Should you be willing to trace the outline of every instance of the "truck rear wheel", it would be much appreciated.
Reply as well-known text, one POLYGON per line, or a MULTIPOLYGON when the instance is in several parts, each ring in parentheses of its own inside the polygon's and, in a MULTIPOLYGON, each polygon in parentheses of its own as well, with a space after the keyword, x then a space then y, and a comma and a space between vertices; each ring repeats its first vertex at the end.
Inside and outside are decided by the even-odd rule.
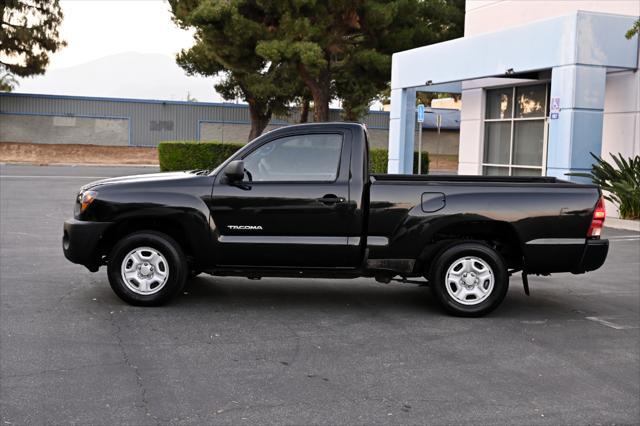
POLYGON ((127 236, 117 243, 112 250, 108 262, 108 276, 110 284, 113 290, 121 299, 130 304, 140 306, 155 306, 163 304, 181 291, 185 283, 189 269, 184 255, 179 245, 170 237, 161 233, 149 231, 136 233, 127 236))
POLYGON ((489 246, 478 243, 460 243, 446 249, 441 253, 433 264, 429 278, 430 286, 442 307, 450 313, 457 316, 475 317, 485 315, 499 306, 505 298, 509 283, 507 268, 501 256, 489 246))

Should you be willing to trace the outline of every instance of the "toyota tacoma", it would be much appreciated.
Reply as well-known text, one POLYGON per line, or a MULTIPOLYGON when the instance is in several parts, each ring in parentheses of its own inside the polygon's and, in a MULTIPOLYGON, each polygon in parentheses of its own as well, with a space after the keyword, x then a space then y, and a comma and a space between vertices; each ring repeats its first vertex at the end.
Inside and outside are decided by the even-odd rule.
POLYGON ((76 198, 74 218, 64 222, 63 248, 66 258, 95 272, 105 264, 111 287, 120 298, 133 305, 160 305, 180 293, 188 278, 200 272, 219 276, 243 276, 254 279, 267 276, 343 278, 372 277, 382 282, 405 281, 427 284, 442 307, 450 313, 462 316, 480 316, 493 310, 505 299, 511 275, 520 272, 528 295, 528 274, 545 275, 562 272, 578 274, 600 268, 608 253, 608 241, 600 238, 605 212, 600 189, 595 185, 578 184, 549 177, 451 176, 381 175, 368 173, 368 138, 365 126, 354 123, 325 123, 288 126, 266 133, 239 150, 214 170, 175 172, 113 178, 93 182, 81 188, 76 198))

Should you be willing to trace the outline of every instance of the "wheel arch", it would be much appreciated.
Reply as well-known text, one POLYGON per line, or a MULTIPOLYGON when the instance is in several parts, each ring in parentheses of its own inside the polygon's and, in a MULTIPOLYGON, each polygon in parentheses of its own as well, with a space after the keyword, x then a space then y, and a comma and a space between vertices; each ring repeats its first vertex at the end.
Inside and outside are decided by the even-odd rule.
POLYGON ((503 221, 487 220, 473 220, 469 221, 453 223, 441 228, 434 232, 430 240, 425 245, 417 260, 416 265, 419 273, 430 270, 431 266, 441 253, 453 245, 465 242, 476 242, 485 244, 492 248, 502 256, 508 268, 515 269, 522 269, 524 260, 524 253, 520 237, 512 224, 503 221))
POLYGON ((104 261, 108 260, 109 253, 116 244, 125 237, 134 233, 149 231, 164 234, 172 238, 180 247, 191 264, 196 253, 195 244, 192 238, 190 238, 188 230, 183 221, 176 217, 166 216, 141 216, 128 218, 117 221, 104 233, 99 245, 98 249, 104 261))

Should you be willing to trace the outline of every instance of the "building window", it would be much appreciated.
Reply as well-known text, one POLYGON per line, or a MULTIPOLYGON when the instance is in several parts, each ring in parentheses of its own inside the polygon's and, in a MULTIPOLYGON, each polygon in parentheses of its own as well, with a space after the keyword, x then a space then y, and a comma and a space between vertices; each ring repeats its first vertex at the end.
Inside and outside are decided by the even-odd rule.
POLYGON ((484 138, 483 175, 539 176, 543 174, 546 167, 546 121, 548 98, 548 84, 543 84, 494 89, 486 91, 486 110, 484 124, 484 138))

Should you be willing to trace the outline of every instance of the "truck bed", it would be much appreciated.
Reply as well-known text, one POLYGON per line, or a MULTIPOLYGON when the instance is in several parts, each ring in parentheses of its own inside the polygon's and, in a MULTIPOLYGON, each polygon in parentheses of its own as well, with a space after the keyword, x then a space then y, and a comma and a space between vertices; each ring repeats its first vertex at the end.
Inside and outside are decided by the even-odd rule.
POLYGON ((386 237, 387 246, 370 247, 370 256, 385 258, 414 258, 424 241, 438 241, 448 238, 487 240, 498 234, 513 242, 509 252, 520 250, 530 272, 543 273, 578 270, 583 254, 587 233, 600 192, 596 186, 579 184, 551 177, 469 176, 461 175, 371 175, 368 235, 386 237))

